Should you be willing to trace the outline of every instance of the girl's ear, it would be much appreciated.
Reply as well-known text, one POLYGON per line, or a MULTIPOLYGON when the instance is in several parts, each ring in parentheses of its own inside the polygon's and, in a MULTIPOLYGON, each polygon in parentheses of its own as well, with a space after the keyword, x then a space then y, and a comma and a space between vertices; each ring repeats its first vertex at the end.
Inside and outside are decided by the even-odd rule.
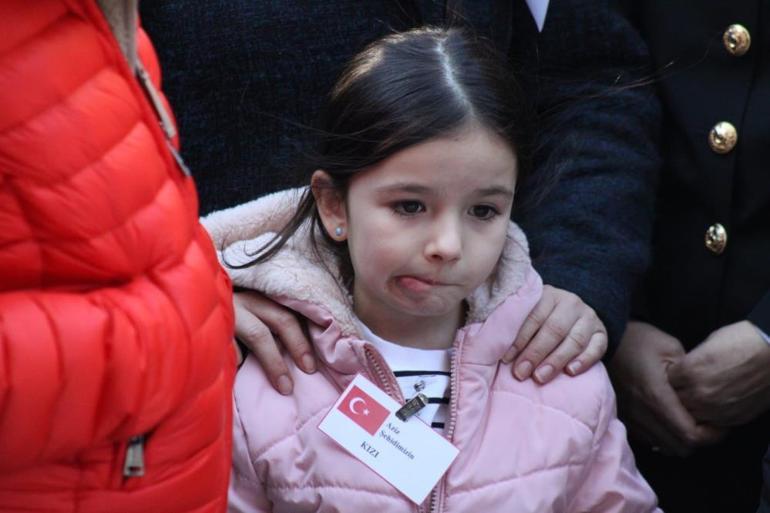
POLYGON ((311 180, 311 189, 315 199, 320 217, 326 231, 331 238, 337 241, 343 241, 347 239, 347 217, 345 200, 343 192, 336 187, 330 175, 322 170, 316 170, 313 174, 311 180))

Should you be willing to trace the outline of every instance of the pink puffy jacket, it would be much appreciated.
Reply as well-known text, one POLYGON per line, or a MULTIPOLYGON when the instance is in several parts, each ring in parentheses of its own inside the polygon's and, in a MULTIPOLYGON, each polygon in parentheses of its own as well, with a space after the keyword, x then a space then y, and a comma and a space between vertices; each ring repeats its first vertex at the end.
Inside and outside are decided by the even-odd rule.
MULTIPOLYGON (((322 365, 317 374, 305 375, 287 358, 295 384, 294 395, 286 397, 275 392, 255 361, 249 357, 237 375, 234 396, 234 464, 230 490, 230 512, 395 512, 414 511, 479 512, 657 512, 655 495, 636 469, 623 426, 616 417, 613 390, 601 364, 577 378, 562 376, 545 386, 513 379, 509 366, 498 362, 542 293, 542 281, 531 266, 523 233, 511 222, 508 240, 495 274, 469 298, 468 324, 458 331, 454 346, 450 409, 445 435, 459 450, 459 455, 424 504, 418 507, 362 463, 352 457, 318 429, 319 422, 357 372, 367 377, 400 402, 404 401, 394 376, 372 345, 360 339, 351 320, 349 300, 309 250, 306 229, 294 236, 288 246, 266 264, 230 272, 235 284, 264 291, 308 319, 309 332, 322 365)), ((245 262, 249 253, 270 237, 262 232, 279 228, 294 194, 282 193, 214 214, 204 221, 231 265, 245 262)))

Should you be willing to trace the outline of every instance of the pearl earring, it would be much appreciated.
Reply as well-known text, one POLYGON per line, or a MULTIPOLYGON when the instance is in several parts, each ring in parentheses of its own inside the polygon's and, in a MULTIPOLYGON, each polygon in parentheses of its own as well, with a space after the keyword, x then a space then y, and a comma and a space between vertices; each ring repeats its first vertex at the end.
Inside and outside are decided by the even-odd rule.
POLYGON ((341 226, 337 226, 334 231, 335 235, 338 237, 342 236, 344 232, 343 228, 341 226))

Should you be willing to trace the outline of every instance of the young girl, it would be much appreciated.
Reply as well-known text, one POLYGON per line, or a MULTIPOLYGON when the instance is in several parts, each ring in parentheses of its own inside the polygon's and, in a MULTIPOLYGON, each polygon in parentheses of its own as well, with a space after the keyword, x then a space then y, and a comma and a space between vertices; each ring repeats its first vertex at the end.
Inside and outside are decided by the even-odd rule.
POLYGON ((277 393, 251 357, 244 362, 235 384, 234 460, 230 496, 230 511, 378 511, 646 512, 655 510, 655 496, 635 468, 623 427, 615 416, 614 395, 601 365, 576 378, 559 377, 546 386, 516 380, 500 360, 542 292, 542 282, 530 264, 525 236, 509 219, 516 185, 525 166, 527 117, 512 81, 493 53, 458 30, 420 29, 383 38, 355 57, 332 91, 309 188, 278 193, 210 216, 206 221, 236 285, 259 290, 304 317, 321 365, 320 373, 304 374, 287 358, 296 387, 293 397, 277 393), (434 427, 460 451, 424 504, 419 507, 319 430, 317 425, 359 372, 401 403, 421 392, 433 400, 416 414, 434 427))

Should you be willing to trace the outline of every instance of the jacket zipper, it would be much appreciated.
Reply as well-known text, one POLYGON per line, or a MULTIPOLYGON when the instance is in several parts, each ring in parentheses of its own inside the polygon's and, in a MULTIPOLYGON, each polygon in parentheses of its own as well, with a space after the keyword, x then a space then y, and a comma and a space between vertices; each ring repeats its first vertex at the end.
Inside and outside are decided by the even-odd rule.
POLYGON ((374 373, 370 373, 371 377, 381 385, 384 391, 403 405, 405 400, 399 386, 397 384, 395 376, 386 365, 382 363, 382 358, 377 351, 367 344, 364 349, 367 358, 374 373), (396 381, 396 387, 392 385, 396 381))
MULTIPOLYGON (((382 358, 374 348, 367 344, 364 348, 365 355, 370 365, 370 375, 374 381, 382 387, 383 391, 398 401, 402 405, 406 402, 396 380, 395 376, 389 368, 383 363, 382 358), (393 385, 394 381, 396 384, 395 388, 393 385)), ((423 512, 422 506, 417 506, 416 511, 419 513, 423 512)))
MULTIPOLYGON (((394 374, 382 363, 381 357, 371 346, 366 345, 364 351, 371 368, 375 371, 370 373, 371 377, 381 385, 386 393, 404 405, 405 400, 399 386, 392 387, 396 379, 394 374)), ((454 351, 450 363, 450 416, 445 431, 445 436, 451 443, 456 420, 458 378, 456 369, 461 347, 461 342, 455 344, 454 351)), ((431 497, 427 512, 434 513, 438 511, 439 503, 439 491, 443 489, 445 476, 443 476, 431 492, 431 497)), ((426 511, 422 506, 418 506, 417 511, 421 513, 425 513, 426 511)))
MULTIPOLYGON (((449 406, 450 416, 446 425, 445 433, 445 437, 451 442, 453 438, 453 434, 457 418, 457 391, 459 383, 457 368, 459 356, 462 346, 462 339, 455 344, 450 362, 450 402, 449 406)), ((463 339, 466 333, 467 332, 463 332, 463 339)))
POLYGON ((137 60, 135 74, 140 85, 146 97, 156 114, 162 131, 165 137, 166 145, 176 164, 183 174, 190 178, 191 172, 179 153, 172 143, 173 138, 178 134, 171 115, 167 110, 162 100, 160 92, 156 89, 148 73, 138 58, 137 60))
MULTIPOLYGON (((453 353, 450 362, 450 393, 449 418, 445 430, 445 436, 448 441, 452 442, 457 416, 457 391, 459 384, 457 369, 458 361, 462 345, 462 340, 460 340, 453 346, 453 353)), ((431 493, 431 497, 428 512, 433 513, 440 511, 440 494, 444 491, 446 476, 442 476, 436 486, 431 493)))
POLYGON ((432 513, 437 510, 436 509, 435 510, 437 503, 438 495, 438 484, 431 492, 431 496, 429 506, 429 512, 432 513))
POLYGON ((123 477, 126 478, 139 477, 143 476, 145 472, 144 450, 146 435, 139 435, 130 438, 126 450, 123 471, 123 477))

